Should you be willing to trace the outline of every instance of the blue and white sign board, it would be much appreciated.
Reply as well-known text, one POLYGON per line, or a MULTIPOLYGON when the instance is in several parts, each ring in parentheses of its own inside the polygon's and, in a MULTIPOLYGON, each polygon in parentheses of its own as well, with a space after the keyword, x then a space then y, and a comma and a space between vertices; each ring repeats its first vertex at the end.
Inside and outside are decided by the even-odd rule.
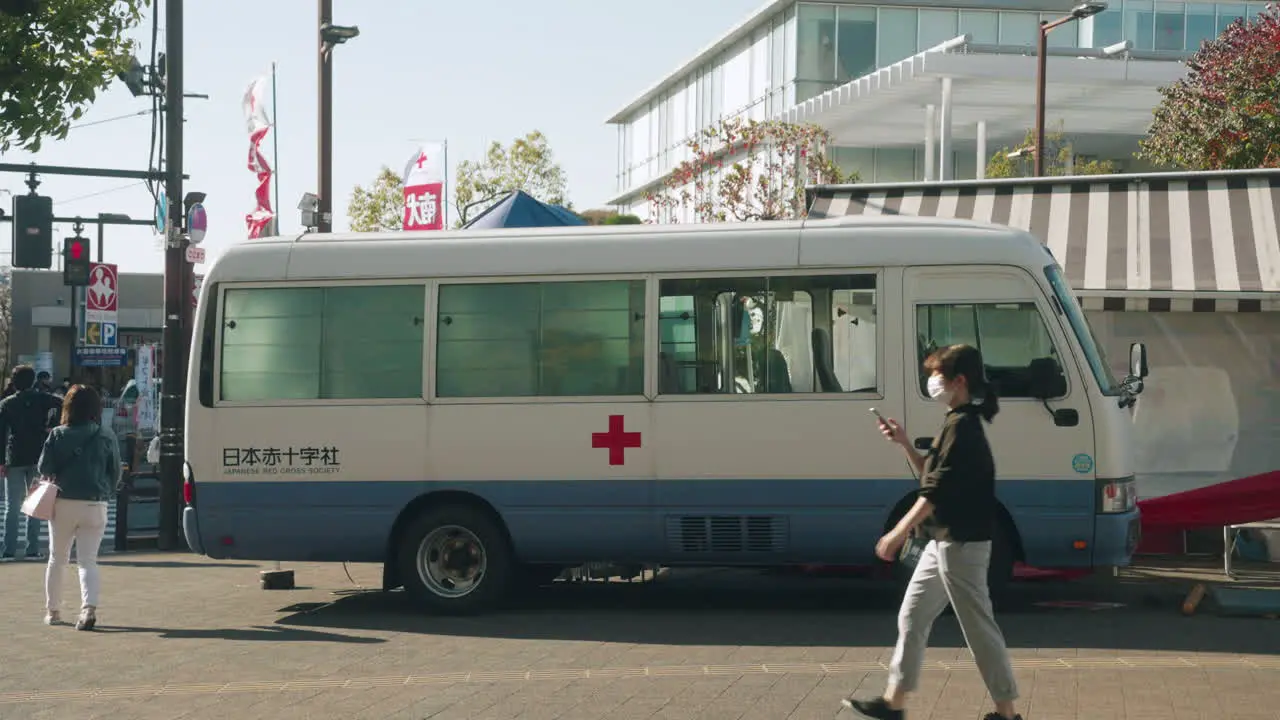
POLYGON ((163 190, 159 192, 155 212, 155 230, 157 234, 163 235, 167 226, 168 211, 167 208, 166 196, 163 190))
POLYGON ((114 348, 118 346, 118 327, 117 322, 89 321, 85 323, 84 336, 84 344, 89 346, 106 347, 114 348))
POLYGON ((46 372, 52 375, 53 371, 53 353, 50 351, 39 351, 35 357, 33 365, 37 373, 46 372))
POLYGON ((76 365, 82 367, 124 367, 127 363, 128 350, 124 348, 82 346, 74 348, 74 360, 76 365))

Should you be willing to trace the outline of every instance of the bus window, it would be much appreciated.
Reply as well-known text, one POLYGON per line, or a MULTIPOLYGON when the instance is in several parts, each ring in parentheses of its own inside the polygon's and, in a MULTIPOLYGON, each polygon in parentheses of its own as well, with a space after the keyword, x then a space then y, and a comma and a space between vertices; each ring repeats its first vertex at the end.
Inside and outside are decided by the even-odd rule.
POLYGON ((220 400, 246 402, 282 400, 422 398, 425 285, 378 285, 277 288, 233 288, 226 290, 221 328, 220 400))
MULTIPOLYGON (((1002 398, 1031 398, 1031 368, 1033 361, 1047 359, 1054 363, 1063 388, 1067 385, 1061 361, 1035 302, 1022 303, 952 304, 918 305, 916 309, 919 357, 921 365, 930 353, 939 348, 956 344, 969 344, 979 349, 985 362, 989 379, 994 382, 1002 398)), ((921 368, 919 382, 921 393, 925 392, 927 377, 921 368)))
POLYGON ((443 398, 614 396, 643 395, 645 281, 639 280, 487 284, 441 284, 437 317, 436 396, 443 398))
POLYGON ((839 275, 672 279, 660 281, 659 354, 659 392, 663 394, 875 392, 877 387, 876 275, 839 275))

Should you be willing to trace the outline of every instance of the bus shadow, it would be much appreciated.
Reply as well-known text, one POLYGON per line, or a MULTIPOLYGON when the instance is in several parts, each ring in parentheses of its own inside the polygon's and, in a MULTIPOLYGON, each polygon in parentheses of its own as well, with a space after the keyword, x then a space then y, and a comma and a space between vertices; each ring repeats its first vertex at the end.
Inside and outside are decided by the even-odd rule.
POLYGON ((176 561, 134 560, 99 559, 99 565, 105 566, 143 568, 178 569, 184 568, 189 569, 222 568, 237 568, 248 567, 243 563, 236 563, 209 561, 176 561))
POLYGON ((164 639, 249 641, 270 642, 325 642, 347 644, 377 644, 387 642, 382 638, 358 636, 293 627, 261 626, 242 628, 178 629, 122 626, 98 626, 95 631, 102 633, 136 633, 153 634, 164 639))
MULTIPOLYGON (((898 592, 890 584, 853 581, 767 581, 751 583, 731 580, 726 582, 588 583, 559 583, 525 593, 500 612, 471 617, 443 617, 423 613, 404 592, 369 592, 347 596, 313 608, 285 608, 278 624, 293 627, 465 637, 687 646, 888 647, 895 641, 898 592)), ((1101 599, 1098 589, 1076 583, 1038 583, 1015 588, 997 614, 1011 648, 1058 648, 1085 656, 1094 651, 1145 651, 1280 654, 1280 626, 1273 621, 1219 618, 1209 615, 1184 618, 1169 604, 1131 595, 1124 603, 1087 605, 1101 599)), ((964 647, 964 638, 954 617, 947 613, 936 622, 931 641, 933 647, 964 647)))

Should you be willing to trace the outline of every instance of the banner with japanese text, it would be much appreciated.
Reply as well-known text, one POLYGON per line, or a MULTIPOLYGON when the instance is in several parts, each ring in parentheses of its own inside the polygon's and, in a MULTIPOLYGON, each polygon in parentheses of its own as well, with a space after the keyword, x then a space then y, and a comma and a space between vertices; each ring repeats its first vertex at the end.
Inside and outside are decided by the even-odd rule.
POLYGON ((403 178, 404 186, 403 230, 439 230, 444 228, 444 202, 446 163, 446 143, 423 143, 411 157, 406 165, 403 178))

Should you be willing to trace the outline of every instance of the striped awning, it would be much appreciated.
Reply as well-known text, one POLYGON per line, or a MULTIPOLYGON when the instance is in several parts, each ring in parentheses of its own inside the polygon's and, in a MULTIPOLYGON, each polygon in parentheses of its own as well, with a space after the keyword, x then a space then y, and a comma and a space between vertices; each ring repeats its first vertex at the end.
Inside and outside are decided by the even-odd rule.
POLYGON ((1031 232, 1048 246, 1075 290, 1093 307, 1115 309, 1256 311, 1277 308, 1280 300, 1280 172, 1260 171, 1243 173, 1180 173, 1084 178, 862 186, 826 186, 813 189, 810 219, 855 215, 900 214, 976 220, 1012 226, 1031 232))

